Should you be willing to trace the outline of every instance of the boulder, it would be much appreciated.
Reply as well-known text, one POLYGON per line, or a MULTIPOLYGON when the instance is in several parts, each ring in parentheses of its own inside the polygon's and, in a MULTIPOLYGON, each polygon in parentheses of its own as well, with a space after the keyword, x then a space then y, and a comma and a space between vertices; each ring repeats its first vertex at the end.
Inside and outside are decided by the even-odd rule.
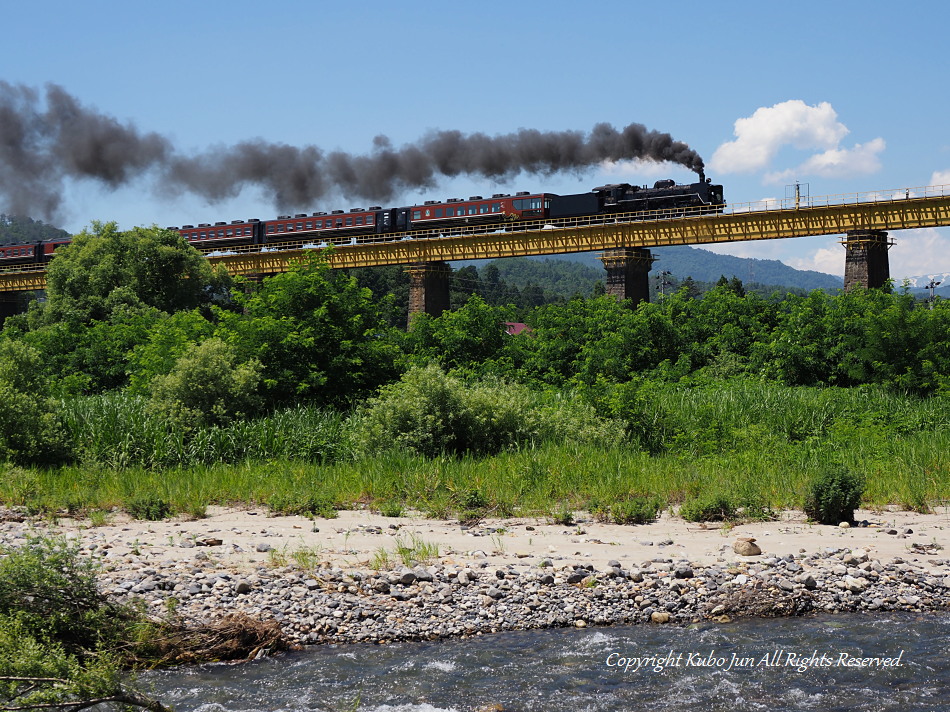
POLYGON ((738 539, 733 545, 733 549, 736 554, 743 556, 757 556, 762 554, 761 548, 756 544, 754 538, 747 537, 743 537, 738 539))

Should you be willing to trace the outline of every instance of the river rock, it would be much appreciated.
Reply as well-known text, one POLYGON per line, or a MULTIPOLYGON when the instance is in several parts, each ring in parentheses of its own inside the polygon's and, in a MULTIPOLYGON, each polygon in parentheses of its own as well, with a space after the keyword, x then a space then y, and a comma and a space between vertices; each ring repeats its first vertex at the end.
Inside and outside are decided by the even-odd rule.
POLYGON ((762 554, 762 550, 755 542, 755 538, 743 537, 738 539, 733 545, 733 549, 736 554, 743 556, 757 556, 762 554))

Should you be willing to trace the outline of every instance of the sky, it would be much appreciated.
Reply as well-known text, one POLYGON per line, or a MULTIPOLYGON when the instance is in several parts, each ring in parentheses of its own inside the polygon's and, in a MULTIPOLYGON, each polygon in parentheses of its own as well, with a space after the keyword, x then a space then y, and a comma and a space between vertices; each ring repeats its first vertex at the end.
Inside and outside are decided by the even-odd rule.
MULTIPOLYGON (((194 171, 233 147, 260 144, 291 147, 294 156, 370 155, 389 145, 398 150, 443 130, 499 137, 527 130, 587 133, 603 122, 620 129, 634 123, 672 136, 703 156, 707 176, 724 186, 726 201, 733 205, 783 197, 795 181, 813 196, 915 188, 950 182, 950 154, 947 34, 950 4, 925 0, 896 7, 856 2, 711 2, 583 4, 558 0, 462 3, 368 0, 362 2, 169 0, 153 3, 105 0, 3 2, 4 40, 0 48, 0 103, 44 115, 55 96, 140 138, 145 145, 183 159, 194 171)), ((91 179, 38 146, 51 196, 33 215, 75 232, 97 220, 116 220, 123 229, 138 225, 178 225, 383 204, 392 205, 521 190, 576 194, 609 182, 651 183, 663 177, 693 183, 695 174, 682 165, 644 161, 599 162, 588 168, 508 177, 432 176, 425 187, 398 187, 384 204, 330 188, 310 204, 276 206, 272 187, 230 184, 212 195, 160 178, 153 162, 131 163, 119 174, 91 179)), ((711 249, 732 255, 780 260, 794 267, 843 275, 844 251, 836 236, 725 244, 711 249)), ((950 271, 950 228, 892 232, 891 273, 895 279, 950 271)), ((9 211, 24 182, 0 140, 0 211, 9 211)), ((262 170, 282 172, 283 163, 270 154, 262 170)), ((117 142, 106 149, 122 157, 133 149, 117 142)), ((0 110, 0 133, 9 118, 0 110)), ((34 141, 50 140, 37 129, 34 141)))

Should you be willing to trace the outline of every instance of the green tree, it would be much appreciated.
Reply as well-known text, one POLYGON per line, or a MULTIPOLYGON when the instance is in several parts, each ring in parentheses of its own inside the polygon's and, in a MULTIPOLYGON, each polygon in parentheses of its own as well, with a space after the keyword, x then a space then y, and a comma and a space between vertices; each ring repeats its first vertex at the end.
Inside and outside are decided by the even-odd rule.
POLYGON ((243 309, 242 313, 219 312, 220 323, 216 332, 219 337, 236 347, 243 360, 255 358, 262 364, 263 392, 270 403, 277 404, 306 400, 323 405, 340 405, 366 395, 395 377, 399 371, 400 350, 386 319, 386 308, 375 301, 370 290, 359 287, 354 278, 329 267, 323 255, 313 254, 291 267, 289 271, 266 279, 253 294, 236 296, 243 309))
POLYGON ((505 329, 505 322, 511 318, 509 309, 490 306, 479 296, 473 295, 461 308, 446 312, 436 318, 423 314, 416 316, 405 343, 417 363, 437 362, 447 369, 481 370, 500 357, 510 338, 505 329))
POLYGON ((60 248, 47 270, 47 303, 43 311, 46 324, 74 315, 83 321, 104 320, 118 306, 149 306, 165 312, 194 308, 211 300, 226 278, 213 272, 208 262, 176 232, 155 227, 136 227, 127 231, 119 231, 115 223, 94 222, 91 228, 76 235, 68 246, 60 248))
POLYGON ((177 360, 190 348, 214 335, 216 327, 213 322, 205 318, 199 310, 177 312, 170 315, 162 315, 153 325, 144 338, 133 344, 131 350, 127 355, 127 371, 129 378, 129 387, 132 392, 139 394, 147 393, 151 382, 157 376, 169 373, 173 368, 177 360))
POLYGON ((409 276, 404 266, 381 266, 349 269, 345 272, 356 278, 357 285, 362 288, 368 288, 373 294, 376 301, 385 315, 389 326, 403 329, 406 327, 409 302, 409 276))
POLYGON ((60 394, 99 392, 122 387, 127 383, 126 355, 136 345, 144 341, 148 332, 163 314, 209 304, 228 282, 226 274, 213 272, 205 259, 175 232, 156 228, 136 228, 123 232, 118 231, 115 223, 96 223, 58 251, 47 271, 47 302, 33 302, 27 314, 7 319, 4 325, 5 336, 22 339, 40 351, 43 368, 60 394))
POLYGON ((40 355, 36 350, 25 344, 10 340, 2 340, 0 344, 0 460, 7 460, 20 464, 53 464, 63 459, 68 451, 51 401, 46 397, 47 389, 40 365, 40 355))
POLYGON ((191 346, 178 359, 169 374, 156 376, 150 384, 151 397, 150 408, 175 422, 188 427, 219 425, 254 414, 261 406, 257 389, 260 379, 261 364, 255 358, 239 364, 234 348, 217 338, 212 338, 191 346))

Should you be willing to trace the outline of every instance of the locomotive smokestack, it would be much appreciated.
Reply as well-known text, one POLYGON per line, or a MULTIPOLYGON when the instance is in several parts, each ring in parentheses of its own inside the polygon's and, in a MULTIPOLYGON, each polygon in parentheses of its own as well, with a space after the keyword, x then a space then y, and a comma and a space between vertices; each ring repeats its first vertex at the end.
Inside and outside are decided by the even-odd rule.
POLYGON ((156 177, 154 188, 161 194, 195 193, 213 202, 236 196, 248 185, 261 187, 279 210, 311 204, 330 193, 378 201, 391 200, 404 190, 435 187, 437 177, 471 176, 498 180, 524 173, 539 175, 589 170, 604 162, 633 159, 677 163, 702 175, 703 160, 692 148, 666 134, 633 123, 619 130, 605 123, 595 125, 590 132, 523 129, 505 135, 463 134, 458 131, 433 131, 414 143, 395 149, 386 136, 377 136, 368 154, 327 153, 315 146, 296 147, 257 140, 186 156, 176 152, 169 139, 154 133, 145 133, 84 106, 58 86, 47 85, 44 108, 37 90, 0 81, 0 209, 17 214, 29 214, 48 219, 56 214, 66 179, 93 179, 111 188, 121 187, 149 172, 156 177))

